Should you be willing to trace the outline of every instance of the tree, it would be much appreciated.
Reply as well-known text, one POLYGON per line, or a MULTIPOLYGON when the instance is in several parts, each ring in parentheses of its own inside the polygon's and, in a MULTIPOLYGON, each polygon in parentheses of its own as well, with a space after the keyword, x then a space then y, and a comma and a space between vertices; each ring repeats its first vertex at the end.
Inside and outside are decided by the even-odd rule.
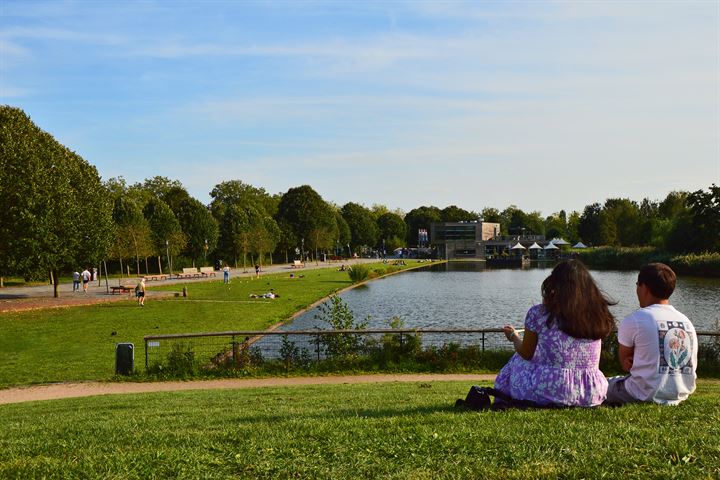
MULTIPOLYGON (((277 220, 279 224, 286 225, 282 228, 289 230, 283 234, 284 239, 290 236, 301 243, 303 239, 307 246, 314 249, 325 248, 328 239, 320 237, 320 231, 324 235, 334 235, 337 230, 334 210, 329 204, 325 202, 319 194, 308 185, 304 185, 299 187, 291 188, 282 197, 278 206, 277 220)), ((330 238, 330 246, 335 238, 330 238)), ((301 246, 297 242, 296 247, 301 246)))
POLYGON ((487 207, 482 210, 481 215, 484 222, 497 223, 501 223, 502 218, 499 211, 495 208, 487 207))
POLYGON ((477 213, 468 211, 458 207, 454 205, 452 205, 445 208, 440 211, 441 217, 441 222, 453 222, 468 221, 477 220, 479 215, 477 213))
POLYGON ((692 216, 691 218, 692 240, 690 244, 690 251, 700 252, 707 251, 720 252, 720 188, 713 183, 707 192, 701 189, 691 193, 687 198, 687 202, 692 216))
POLYGON ((187 197, 179 206, 179 211, 178 220, 187 238, 187 243, 185 252, 192 260, 194 265, 197 259, 204 258, 207 252, 211 252, 216 248, 219 234, 219 230, 218 223, 212 215, 207 207, 197 200, 191 197, 187 197))
POLYGON ((424 229, 430 232, 430 224, 436 222, 441 222, 441 212, 439 208, 432 206, 422 206, 408 212, 405 216, 404 220, 407 225, 407 241, 408 245, 418 245, 418 232, 420 229, 424 229))
POLYGON ((140 275, 140 258, 146 258, 154 253, 150 227, 137 202, 126 195, 116 199, 113 210, 113 219, 116 225, 115 236, 111 249, 112 256, 119 259, 122 267, 122 260, 134 257, 136 261, 136 274, 140 275))
POLYGON ((261 257, 266 253, 271 253, 281 239, 281 229, 266 209, 275 210, 275 200, 266 193, 264 189, 245 184, 238 179, 221 183, 215 186, 211 192, 213 199, 210 206, 213 215, 220 223, 220 235, 218 253, 227 258, 235 257, 237 265, 237 256, 240 251, 243 255, 244 266, 248 251, 261 257))
POLYGON ((601 216, 602 208, 599 203, 593 203, 593 204, 586 206, 578 222, 578 234, 583 242, 590 246, 597 246, 602 244, 601 229, 601 216))
POLYGON ((385 246, 387 251, 391 251, 397 248, 404 247, 407 233, 407 226, 403 220, 399 215, 392 213, 386 213, 379 217, 377 221, 380 237, 385 240, 385 246))
MULTIPOLYGON (((56 280, 61 271, 68 271, 81 265, 88 266, 102 259, 110 244, 113 228, 109 198, 96 169, 81 157, 58 142, 48 133, 38 128, 21 109, 0 105, 0 275, 17 274, 29 278, 50 271, 56 280)), ((58 296, 58 286, 55 280, 54 296, 58 296)))
POLYGON ((363 246, 367 246, 372 247, 376 245, 378 238, 378 230, 377 225, 370 211, 366 208, 356 203, 349 202, 342 207, 341 213, 350 229, 351 237, 351 244, 354 249, 363 246))
POLYGON ((153 250, 153 254, 157 256, 159 273, 162 273, 161 257, 165 254, 176 256, 185 248, 186 243, 186 239, 179 222, 175 215, 167 204, 158 198, 154 198, 145 206, 144 213, 150 227, 153 250))
POLYGON ((637 203, 628 199, 618 198, 607 199, 603 208, 603 217, 602 226, 604 234, 603 239, 603 243, 608 245, 635 246, 639 244, 641 233, 640 210, 637 203))

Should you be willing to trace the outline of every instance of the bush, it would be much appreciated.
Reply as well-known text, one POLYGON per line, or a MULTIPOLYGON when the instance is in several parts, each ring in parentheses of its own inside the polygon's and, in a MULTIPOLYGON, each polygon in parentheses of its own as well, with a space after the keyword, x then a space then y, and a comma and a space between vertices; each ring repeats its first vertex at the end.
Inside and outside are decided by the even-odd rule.
POLYGON ((350 278, 354 283, 358 283, 368 279, 370 274, 370 270, 367 266, 363 265, 354 265, 349 269, 348 273, 350 278))
MULTIPOLYGON (((324 322, 333 330, 365 330, 369 322, 369 318, 362 322, 356 323, 352 312, 346 303, 336 295, 330 297, 329 302, 319 306, 319 313, 315 315, 315 318, 324 322)), ((357 335, 349 334, 320 335, 320 342, 325 346, 325 353, 329 356, 353 356, 359 354, 365 344, 363 338, 357 335)))

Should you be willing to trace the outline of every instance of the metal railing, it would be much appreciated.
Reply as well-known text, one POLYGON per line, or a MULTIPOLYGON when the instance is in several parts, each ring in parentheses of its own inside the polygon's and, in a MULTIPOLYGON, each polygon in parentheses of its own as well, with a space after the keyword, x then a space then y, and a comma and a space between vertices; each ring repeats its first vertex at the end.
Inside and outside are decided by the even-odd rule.
MULTIPOLYGON (((400 348, 411 338, 423 348, 444 348, 450 345, 461 347, 473 347, 483 353, 487 350, 500 351, 512 351, 512 344, 506 340, 502 329, 389 329, 345 330, 255 331, 235 331, 179 334, 149 335, 144 337, 145 369, 154 364, 161 364, 175 348, 179 351, 192 351, 193 358, 204 365, 236 364, 243 358, 255 357, 270 360, 282 359, 287 356, 289 348, 301 353, 309 360, 320 362, 328 357, 328 345, 333 343, 332 338, 354 339, 357 345, 365 345, 373 341, 378 343, 391 337, 400 348)), ((697 331, 700 345, 720 345, 720 332, 697 331)))

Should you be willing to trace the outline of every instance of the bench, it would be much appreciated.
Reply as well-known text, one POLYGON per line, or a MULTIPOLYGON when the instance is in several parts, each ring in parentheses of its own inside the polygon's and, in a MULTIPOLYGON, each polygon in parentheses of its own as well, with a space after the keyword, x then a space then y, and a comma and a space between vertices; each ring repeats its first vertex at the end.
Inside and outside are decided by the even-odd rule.
POLYGON ((109 288, 112 290, 111 294, 115 294, 134 293, 135 287, 135 286, 120 285, 118 286, 113 286, 109 288))
POLYGON ((214 267, 200 267, 199 271, 201 276, 216 276, 216 274, 213 268, 214 267))
POLYGON ((182 273, 175 274, 177 278, 187 278, 200 277, 200 274, 196 268, 192 267, 186 267, 185 269, 184 267, 182 273))
POLYGON ((157 274, 155 275, 146 275, 144 278, 148 281, 153 281, 166 280, 169 276, 165 274, 157 274))
POLYGON ((298 260, 294 260, 293 265, 292 263, 291 268, 300 268, 304 267, 304 263, 302 261, 298 260))

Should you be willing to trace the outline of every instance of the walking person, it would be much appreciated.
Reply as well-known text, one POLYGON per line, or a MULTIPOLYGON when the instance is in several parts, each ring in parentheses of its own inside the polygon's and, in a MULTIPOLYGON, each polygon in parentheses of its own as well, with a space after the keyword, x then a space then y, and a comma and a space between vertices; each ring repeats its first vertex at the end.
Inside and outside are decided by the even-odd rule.
POLYGON ((72 275, 73 275, 73 292, 79 291, 80 289, 80 273, 76 271, 74 271, 72 275))
POLYGON ((224 284, 229 284, 230 273, 230 269, 228 265, 226 264, 223 269, 223 274, 224 284))
POLYGON ((83 286, 83 290, 86 294, 88 290, 88 285, 90 281, 91 277, 91 274, 86 267, 81 274, 83 286))
POLYGON ((256 278, 259 278, 260 276, 260 266, 256 264, 255 266, 256 278))
POLYGON ((136 287, 136 294, 138 301, 139 306, 144 307, 145 297, 145 278, 142 278, 136 287))

